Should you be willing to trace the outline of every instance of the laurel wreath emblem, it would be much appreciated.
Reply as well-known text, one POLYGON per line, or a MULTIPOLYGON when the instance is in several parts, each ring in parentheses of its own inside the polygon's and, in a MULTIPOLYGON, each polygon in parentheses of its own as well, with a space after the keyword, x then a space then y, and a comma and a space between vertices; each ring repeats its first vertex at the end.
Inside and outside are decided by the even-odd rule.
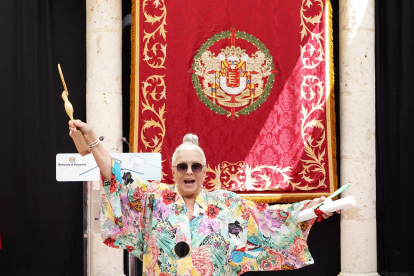
MULTIPOLYGON (((192 66, 192 81, 197 94, 201 101, 211 110, 218 114, 231 117, 230 111, 222 106, 218 105, 207 91, 209 90, 206 79, 210 78, 211 83, 211 70, 209 73, 209 69, 220 70, 220 64, 217 57, 208 50, 214 43, 224 39, 231 39, 232 34, 231 31, 223 31, 208 39, 199 49, 194 58, 192 66)), ((249 66, 250 68, 255 70, 256 78, 260 83, 264 84, 266 82, 263 88, 259 90, 255 97, 250 100, 245 97, 243 105, 247 106, 235 112, 234 117, 238 117, 241 115, 247 115, 259 108, 267 99, 273 86, 275 78, 275 68, 273 62, 273 58, 264 44, 257 38, 247 33, 239 31, 235 31, 235 38, 246 40, 255 46, 259 50, 250 57, 249 57, 252 62, 249 66)), ((243 101, 242 96, 237 97, 243 101)), ((221 92, 224 96, 224 91, 221 92)))

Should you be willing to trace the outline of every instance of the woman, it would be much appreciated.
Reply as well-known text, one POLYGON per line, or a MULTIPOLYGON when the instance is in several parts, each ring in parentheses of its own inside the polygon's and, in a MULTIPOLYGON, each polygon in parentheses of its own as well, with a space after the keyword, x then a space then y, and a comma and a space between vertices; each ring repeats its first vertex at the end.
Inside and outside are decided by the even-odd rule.
MULTIPOLYGON (((325 198, 291 204, 269 206, 264 203, 256 203, 242 199, 232 192, 221 190, 208 192, 202 188, 206 172, 206 159, 202 150, 198 145, 198 137, 189 133, 184 137, 183 142, 174 152, 172 160, 175 185, 167 185, 155 182, 147 183, 131 173, 122 171, 118 163, 112 160, 94 132, 87 124, 77 120, 69 123, 70 135, 78 128, 83 134, 86 142, 91 145, 91 151, 104 177, 101 192, 101 234, 105 244, 112 247, 125 249, 143 260, 143 270, 146 275, 238 275, 244 272, 255 270, 259 271, 289 269, 296 269, 313 263, 306 241, 313 220, 296 224, 295 219, 299 211, 314 206, 325 198)), ((325 219, 333 213, 323 215, 325 219)))

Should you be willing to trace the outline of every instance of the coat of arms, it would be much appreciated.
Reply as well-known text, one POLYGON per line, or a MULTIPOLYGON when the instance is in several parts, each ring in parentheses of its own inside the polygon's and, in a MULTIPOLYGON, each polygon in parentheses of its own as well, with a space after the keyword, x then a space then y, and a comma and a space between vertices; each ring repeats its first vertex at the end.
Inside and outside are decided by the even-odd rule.
POLYGON ((229 31, 225 31, 215 35, 202 45, 195 56, 192 68, 189 72, 193 74, 192 79, 195 89, 201 101, 214 112, 234 119, 242 115, 246 115, 257 109, 267 98, 270 93, 274 80, 274 74, 278 72, 274 67, 273 60, 267 48, 256 38, 244 32, 236 31, 234 27, 229 31), (242 46, 237 45, 237 41, 242 46))

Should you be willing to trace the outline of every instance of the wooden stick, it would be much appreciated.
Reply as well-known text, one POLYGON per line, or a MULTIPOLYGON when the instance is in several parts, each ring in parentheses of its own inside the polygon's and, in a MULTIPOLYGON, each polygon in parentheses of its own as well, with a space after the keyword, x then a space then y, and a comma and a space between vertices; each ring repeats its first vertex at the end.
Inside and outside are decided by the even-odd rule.
MULTIPOLYGON (((64 101, 64 106, 67 114, 70 118, 73 123, 73 114, 74 110, 73 107, 68 98, 69 93, 66 85, 60 65, 61 64, 58 64, 58 68, 62 82, 64 89, 64 90, 61 95, 61 96, 64 101)), ((87 147, 82 132, 78 130, 72 133, 72 138, 79 153, 83 156, 84 156, 90 153, 90 152, 87 147)))
POLYGON ((62 82, 64 89, 67 94, 67 96, 69 95, 68 91, 63 75, 60 65, 61 64, 58 64, 58 68, 62 82))
POLYGON ((63 75, 60 65, 61 64, 58 64, 58 68, 62 82, 63 86, 64 86, 64 90, 61 96, 64 101, 64 106, 67 114, 73 123, 73 114, 74 110, 73 107, 68 98, 69 93, 68 92, 67 88, 63 75))

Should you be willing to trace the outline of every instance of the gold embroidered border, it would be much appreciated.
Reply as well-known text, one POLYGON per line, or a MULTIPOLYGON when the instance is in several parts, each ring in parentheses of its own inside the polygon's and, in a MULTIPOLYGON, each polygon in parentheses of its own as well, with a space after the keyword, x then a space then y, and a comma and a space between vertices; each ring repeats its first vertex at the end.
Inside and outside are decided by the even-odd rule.
POLYGON ((320 179, 317 187, 329 188, 331 192, 337 187, 336 164, 336 141, 334 133, 335 125, 334 100, 334 93, 333 56, 332 52, 333 48, 332 39, 332 9, 330 1, 326 0, 325 7, 322 0, 303 0, 300 13, 302 30, 301 33, 301 40, 308 36, 308 40, 305 44, 300 46, 301 52, 302 68, 301 72, 306 72, 306 69, 313 69, 319 67, 327 56, 325 82, 320 81, 317 76, 304 74, 301 89, 301 98, 307 101, 311 101, 317 98, 317 101, 309 111, 302 105, 301 133, 305 149, 308 159, 300 160, 304 163, 303 170, 299 173, 302 175, 302 179, 308 182, 315 181, 309 177, 311 172, 319 172, 323 174, 323 179, 320 179), (314 137, 305 135, 305 129, 315 127, 320 128, 323 134, 316 142, 314 137), (307 26, 322 22, 324 17, 325 23, 325 40, 322 35, 323 29, 319 32, 313 32, 307 26), (318 110, 324 111, 326 118, 326 130, 320 120, 311 119, 311 114, 318 110), (311 17, 306 17, 304 12, 313 5, 318 5, 321 10, 318 15, 311 17), (320 54, 312 60, 305 57, 305 52, 316 52, 320 54), (330 182, 326 184, 326 177, 325 164, 324 160, 328 160, 329 176, 330 182), (321 150, 321 146, 326 140, 328 152, 321 150), (309 41, 316 41, 317 47, 310 43, 309 41), (309 93, 305 93, 305 87, 309 87, 309 93), (327 134, 325 138, 325 130, 327 134))
POLYGON ((225 161, 213 168, 208 165, 207 168, 207 175, 214 175, 206 183, 206 190, 225 189, 235 191, 241 191, 239 190, 257 192, 266 190, 281 191, 280 187, 281 183, 279 183, 275 186, 272 186, 271 176, 265 172, 269 170, 280 175, 283 179, 283 183, 285 183, 292 186, 293 190, 297 189, 300 184, 292 181, 293 178, 286 173, 291 172, 291 167, 272 166, 260 165, 253 167, 242 161, 232 163, 225 161))
POLYGON ((131 152, 145 151, 160 152, 165 135, 165 112, 166 86, 164 80, 165 75, 155 74, 160 69, 165 71, 165 61, 167 44, 163 44, 158 41, 166 41, 166 22, 167 10, 163 0, 142 0, 142 13, 145 19, 143 27, 143 55, 142 60, 152 69, 154 74, 150 76, 140 84, 139 69, 141 57, 140 56, 140 43, 138 42, 140 38, 140 11, 141 9, 140 0, 132 0, 132 17, 131 40, 132 56, 131 69, 131 105, 130 112, 131 116, 130 125, 131 152), (157 129, 157 134, 149 140, 143 133, 149 128, 153 128, 157 129), (139 126, 139 117, 145 112, 150 112, 151 116, 146 117, 151 119, 145 121, 143 126, 139 126), (150 5, 153 5, 154 11, 158 11, 160 14, 149 14, 145 8, 150 5), (140 139, 144 146, 141 150, 138 147, 138 139, 140 139), (163 104, 157 109, 153 106, 156 101, 163 104), (142 90, 142 99, 140 99, 140 85, 142 90), (148 32, 146 28, 153 30, 148 32), (142 103, 142 110, 139 109, 142 103), (140 133, 137 132, 140 128, 140 133))

